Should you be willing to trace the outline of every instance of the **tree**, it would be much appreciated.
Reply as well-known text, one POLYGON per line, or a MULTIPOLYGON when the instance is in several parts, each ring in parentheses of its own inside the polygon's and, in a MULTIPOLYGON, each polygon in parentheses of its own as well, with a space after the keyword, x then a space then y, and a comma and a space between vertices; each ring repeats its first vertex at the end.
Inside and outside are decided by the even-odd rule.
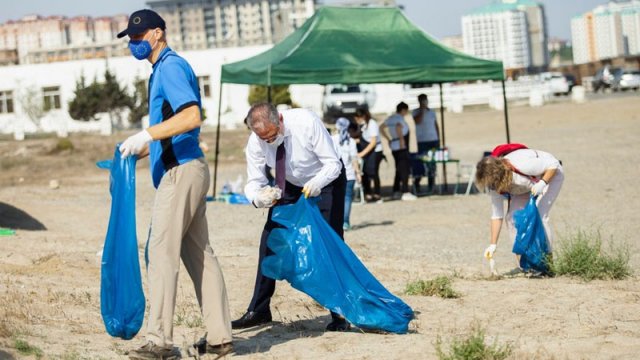
POLYGON ((102 93, 100 84, 98 83, 96 79, 88 86, 86 84, 86 80, 83 74, 76 83, 76 88, 74 92, 75 96, 73 100, 69 102, 69 114, 73 119, 86 121, 93 120, 96 114, 101 111, 101 99, 102 93))
POLYGON ((38 127, 40 127, 40 120, 44 114, 44 110, 42 98, 41 94, 39 90, 33 86, 28 86, 21 89, 23 90, 19 92, 19 100, 23 111, 32 122, 38 127))
POLYGON ((107 69, 104 75, 105 82, 99 83, 96 78, 91 84, 87 86, 85 76, 81 75, 80 79, 76 82, 75 97, 69 104, 69 114, 73 119, 86 121, 93 120, 96 114, 101 112, 105 112, 109 113, 112 119, 118 115, 115 113, 125 107, 131 108, 132 100, 123 87, 121 87, 114 75, 107 69))
MULTIPOLYGON (((289 85, 277 85, 272 87, 272 103, 276 105, 283 104, 292 105, 291 95, 289 91, 289 85)), ((266 102, 268 99, 268 89, 266 86, 258 85, 251 85, 250 88, 248 100, 251 105, 262 102, 266 102)))
POLYGON ((148 97, 147 84, 145 80, 137 77, 134 81, 134 92, 131 98, 130 103, 130 107, 131 111, 129 115, 129 121, 132 123, 139 123, 144 116, 148 114, 148 97))

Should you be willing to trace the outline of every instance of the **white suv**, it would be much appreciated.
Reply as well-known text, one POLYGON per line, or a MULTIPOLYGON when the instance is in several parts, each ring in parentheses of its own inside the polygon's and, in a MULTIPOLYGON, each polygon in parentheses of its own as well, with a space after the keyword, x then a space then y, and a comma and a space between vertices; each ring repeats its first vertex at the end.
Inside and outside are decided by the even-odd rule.
POLYGON ((375 101, 376 97, 375 91, 373 85, 363 84, 333 84, 325 86, 322 109, 324 113, 326 122, 334 122, 339 116, 348 116, 354 114, 357 108, 362 107, 372 107, 375 101))

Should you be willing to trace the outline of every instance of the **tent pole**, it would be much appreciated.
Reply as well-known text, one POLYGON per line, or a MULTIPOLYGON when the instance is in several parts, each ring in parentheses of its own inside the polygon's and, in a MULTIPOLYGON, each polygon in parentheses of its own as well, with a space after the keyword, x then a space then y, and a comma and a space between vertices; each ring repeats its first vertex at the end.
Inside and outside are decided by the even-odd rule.
POLYGON ((504 114, 506 131, 506 135, 507 143, 510 143, 510 136, 509 123, 508 108, 508 104, 506 94, 506 88, 505 81, 503 78, 502 83, 502 87, 504 106, 504 114))
MULTIPOLYGON (((442 83, 439 83, 440 106, 441 128, 441 147, 444 148, 446 147, 445 128, 444 101, 443 98, 443 90, 442 83)), ((446 167, 446 163, 447 162, 442 162, 444 184, 445 192, 448 190, 447 175, 446 167)), ((439 192, 442 193, 442 187, 439 192)), ((443 160, 444 161, 444 157, 443 160)))
POLYGON ((270 105, 272 102, 272 93, 271 74, 271 64, 269 64, 267 74, 267 100, 270 105))
POLYGON ((216 192, 218 164, 219 154, 220 130, 221 120, 221 110, 222 88, 223 84, 220 80, 219 92, 218 111, 217 123, 216 138, 215 152, 214 167, 214 171, 212 189, 212 195, 215 201, 216 192))

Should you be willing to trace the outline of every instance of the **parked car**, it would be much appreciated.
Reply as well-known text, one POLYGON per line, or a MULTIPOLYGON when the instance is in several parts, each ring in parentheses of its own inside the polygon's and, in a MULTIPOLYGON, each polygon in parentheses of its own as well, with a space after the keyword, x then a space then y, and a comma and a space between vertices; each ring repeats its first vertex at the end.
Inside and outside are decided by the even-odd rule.
POLYGON ((332 84, 325 86, 323 105, 324 118, 325 122, 331 123, 335 122, 338 117, 343 116, 349 116, 355 113, 356 109, 360 107, 372 107, 375 101, 376 95, 373 86, 365 84, 332 84))
POLYGON ((616 91, 622 90, 623 91, 631 89, 636 90, 640 89, 640 71, 625 70, 620 69, 613 74, 612 89, 616 91))
POLYGON ((593 78, 592 83, 593 92, 597 92, 602 89, 604 92, 604 90, 612 87, 613 82, 615 73, 621 69, 617 68, 611 68, 607 65, 597 71, 593 78))
POLYGON ((566 78, 562 73, 556 72, 545 72, 540 74, 540 78, 554 95, 558 95, 562 94, 566 95, 569 94, 570 88, 566 78))

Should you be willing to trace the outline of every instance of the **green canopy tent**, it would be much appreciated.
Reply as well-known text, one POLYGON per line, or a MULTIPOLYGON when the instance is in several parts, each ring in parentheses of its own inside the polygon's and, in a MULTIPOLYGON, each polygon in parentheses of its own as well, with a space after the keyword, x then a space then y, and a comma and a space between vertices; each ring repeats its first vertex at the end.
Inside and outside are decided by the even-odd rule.
POLYGON ((408 20, 398 8, 366 8, 322 7, 297 30, 267 51, 250 58, 221 66, 221 75, 213 188, 215 194, 217 175, 217 163, 219 151, 220 112, 222 85, 228 83, 270 86, 274 85, 356 83, 436 83, 440 84, 442 146, 446 145, 444 133, 444 114, 442 96, 442 83, 459 81, 482 80, 502 80, 507 138, 509 143, 508 115, 502 62, 479 59, 448 48, 439 43, 408 20))

